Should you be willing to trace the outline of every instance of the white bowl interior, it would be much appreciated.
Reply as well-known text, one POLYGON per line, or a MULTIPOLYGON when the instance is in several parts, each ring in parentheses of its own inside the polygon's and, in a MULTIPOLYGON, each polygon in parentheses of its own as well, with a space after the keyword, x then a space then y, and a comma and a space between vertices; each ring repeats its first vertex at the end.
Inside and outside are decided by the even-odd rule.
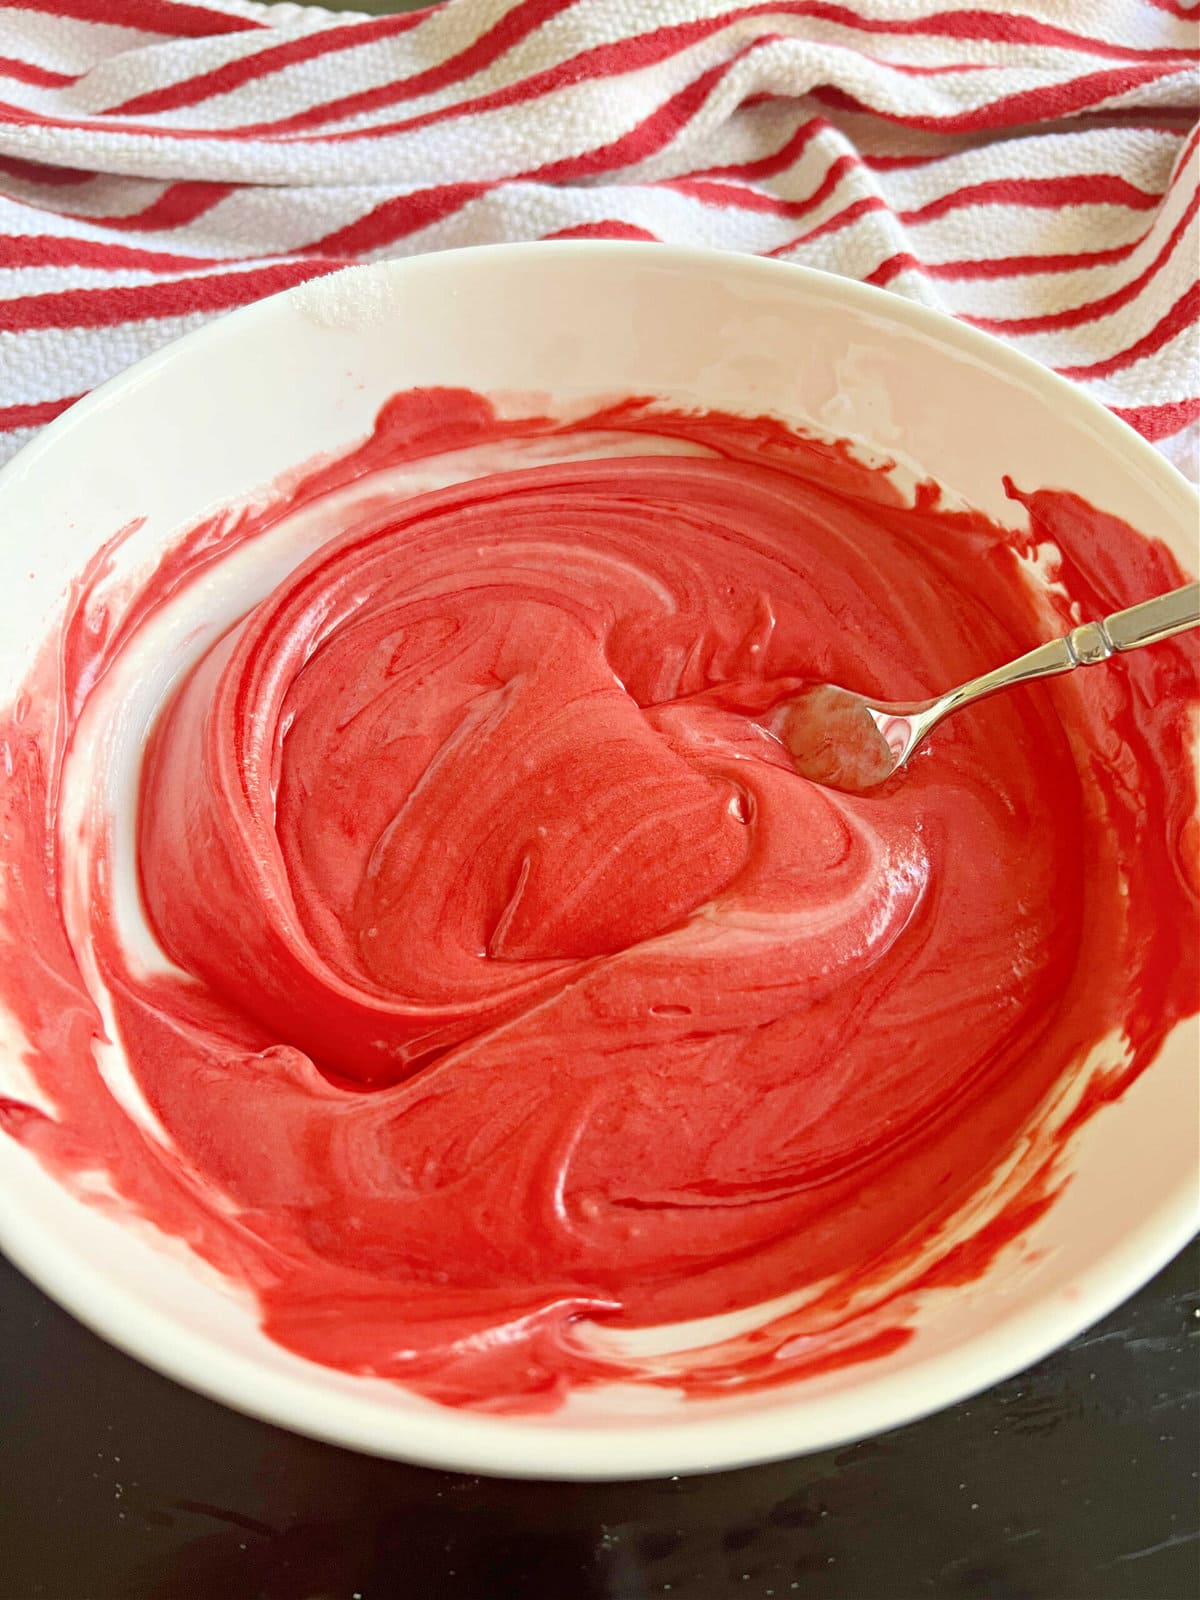
MULTIPOLYGON (((144 555, 208 509, 244 498, 309 457, 347 447, 369 431, 380 404, 397 390, 420 384, 462 385, 526 402, 643 393, 751 413, 770 411, 906 460, 1002 521, 1022 517, 1000 484, 1006 471, 1023 486, 1068 489, 1165 540, 1189 570, 1196 569, 1196 494, 1147 445, 1072 388, 983 337, 881 292, 808 271, 742 258, 630 245, 561 244, 461 252, 351 270, 239 312, 153 357, 63 416, 0 475, 0 699, 12 696, 69 580, 102 540, 136 516, 147 521, 122 558, 144 555)), ((889 1357, 752 1397, 687 1402, 615 1388, 588 1393, 547 1419, 490 1418, 447 1411, 388 1383, 350 1377, 291 1356, 259 1333, 253 1305, 150 1226, 114 1219, 67 1194, 17 1145, 0 1139, 0 1244, 47 1290, 107 1337, 176 1377, 247 1411, 357 1448, 438 1464, 523 1475, 601 1477, 692 1471, 801 1452, 895 1425, 974 1391, 1041 1356, 1130 1294, 1188 1239, 1197 1221, 1197 1028, 1192 1018, 1120 1102, 1088 1122, 1069 1151, 1070 1184, 1048 1213, 969 1288, 931 1292, 920 1305, 914 1339, 889 1357)), ((0 1093, 24 1094, 29 1087, 13 1040, 0 1050, 0 1093)))

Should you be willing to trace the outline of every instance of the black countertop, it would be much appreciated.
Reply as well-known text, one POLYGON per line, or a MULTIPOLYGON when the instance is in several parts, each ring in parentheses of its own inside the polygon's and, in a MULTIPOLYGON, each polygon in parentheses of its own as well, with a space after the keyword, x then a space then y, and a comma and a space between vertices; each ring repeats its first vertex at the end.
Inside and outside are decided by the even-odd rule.
POLYGON ((841 1450, 710 1477, 599 1485, 522 1483, 448 1474, 375 1460, 285 1434, 193 1395, 102 1344, 0 1259, 0 1600, 478 1600, 922 1600, 926 1597, 1001 1600, 1189 1600, 1200 1590, 1200 1246, 1193 1245, 1130 1303, 1053 1358, 983 1395, 918 1424, 841 1450))

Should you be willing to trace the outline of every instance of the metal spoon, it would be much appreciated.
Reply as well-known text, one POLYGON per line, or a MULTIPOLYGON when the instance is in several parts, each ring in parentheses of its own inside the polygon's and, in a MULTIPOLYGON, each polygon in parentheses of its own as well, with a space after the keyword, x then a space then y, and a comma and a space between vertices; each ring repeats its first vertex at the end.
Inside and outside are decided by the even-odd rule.
POLYGON ((771 729, 789 749, 799 771, 810 779, 848 792, 861 792, 882 783, 905 764, 929 734, 947 715, 1012 686, 1107 660, 1111 655, 1157 642, 1200 624, 1200 583, 1193 583, 1072 630, 1068 635, 1038 647, 1003 666, 975 678, 932 700, 900 704, 876 701, 834 685, 815 685, 791 699, 771 720, 771 729))

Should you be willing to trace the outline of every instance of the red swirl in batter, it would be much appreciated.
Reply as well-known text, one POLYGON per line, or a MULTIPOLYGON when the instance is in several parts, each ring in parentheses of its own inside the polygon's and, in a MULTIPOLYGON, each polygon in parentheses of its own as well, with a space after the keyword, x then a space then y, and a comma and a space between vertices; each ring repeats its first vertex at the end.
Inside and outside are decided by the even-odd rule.
POLYGON ((1195 973, 1178 957, 1197 921, 1183 840, 1196 806, 1185 741, 1198 686, 1193 656, 1179 643, 993 702, 940 728, 909 772, 861 798, 805 782, 763 722, 802 683, 829 680, 898 700, 920 698, 1005 659, 1076 619, 1021 561, 1035 542, 1054 541, 1068 597, 1095 615, 1183 581, 1167 551, 1065 494, 1025 495, 1034 533, 1016 536, 925 491, 907 507, 882 474, 768 421, 672 413, 634 401, 578 423, 503 421, 478 396, 431 391, 397 398, 360 452, 310 474, 262 511, 198 528, 118 606, 99 567, 83 580, 58 646, 3 729, 16 776, 5 795, 29 940, 5 931, 0 977, 56 1116, 9 1101, 5 1125, 63 1173, 104 1166, 122 1197, 256 1291, 270 1335, 316 1361, 392 1376, 449 1403, 526 1408, 555 1403, 572 1386, 624 1374, 704 1392, 783 1379, 894 1348, 913 1289, 970 1275, 1051 1200, 1057 1177, 1045 1149, 993 1212, 964 1227, 960 1213, 1057 1086, 1112 1031, 1128 1035, 1128 1060, 1091 1083, 1090 1104, 1119 1092, 1197 1002, 1195 973), (512 469, 370 510, 296 569, 195 662, 158 717, 144 760, 136 848, 145 913, 175 971, 135 962, 120 936, 109 886, 118 852, 106 819, 96 821, 87 914, 65 907, 54 800, 74 734, 141 631, 289 513, 396 462, 507 441, 512 469), (636 1359, 589 1333, 708 1316, 809 1287, 809 1303, 686 1356, 636 1359), (94 1066, 98 982, 155 1127, 130 1115, 94 1066), (640 435, 686 452, 538 464, 538 453, 640 435))

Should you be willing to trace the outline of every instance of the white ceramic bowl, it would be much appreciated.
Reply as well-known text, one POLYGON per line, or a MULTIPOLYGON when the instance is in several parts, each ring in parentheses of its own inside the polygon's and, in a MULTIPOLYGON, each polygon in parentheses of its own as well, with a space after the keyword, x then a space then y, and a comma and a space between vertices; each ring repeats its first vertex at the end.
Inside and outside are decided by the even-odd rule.
MULTIPOLYGON (((636 245, 564 243, 473 250, 370 266, 263 301, 188 336, 109 383, 44 431, 0 476, 0 702, 10 699, 66 585, 102 539, 136 516, 148 517, 146 538, 164 541, 207 508, 239 499, 315 453, 346 447, 369 431, 380 402, 399 389, 429 383, 577 397, 654 392, 733 410, 776 413, 908 458, 1000 521, 1017 515, 1000 486, 1005 471, 1024 485, 1066 488, 1164 539, 1189 570, 1196 569, 1196 493, 1137 436, 1066 383, 972 330, 882 291, 811 271, 743 257, 636 245)), ((813 1450, 898 1425, 985 1387, 1046 1354, 1129 1296, 1186 1243, 1198 1224, 1197 1033, 1193 1018, 1119 1103, 1093 1117, 1069 1151, 1072 1180, 1048 1213, 969 1288, 933 1292, 921 1305, 912 1341, 890 1356, 759 1395, 697 1402, 602 1391, 545 1419, 487 1417, 444 1409, 383 1381, 355 1378, 302 1361, 263 1337, 247 1300, 233 1295, 180 1246, 87 1207, 62 1189, 16 1144, 0 1136, 0 1245, 45 1290, 108 1339, 160 1370, 235 1407, 299 1431, 386 1456, 468 1470, 542 1477, 634 1477, 728 1467, 813 1450)), ((12 1048, 0 1053, 0 1092, 21 1092, 22 1073, 12 1048)))

